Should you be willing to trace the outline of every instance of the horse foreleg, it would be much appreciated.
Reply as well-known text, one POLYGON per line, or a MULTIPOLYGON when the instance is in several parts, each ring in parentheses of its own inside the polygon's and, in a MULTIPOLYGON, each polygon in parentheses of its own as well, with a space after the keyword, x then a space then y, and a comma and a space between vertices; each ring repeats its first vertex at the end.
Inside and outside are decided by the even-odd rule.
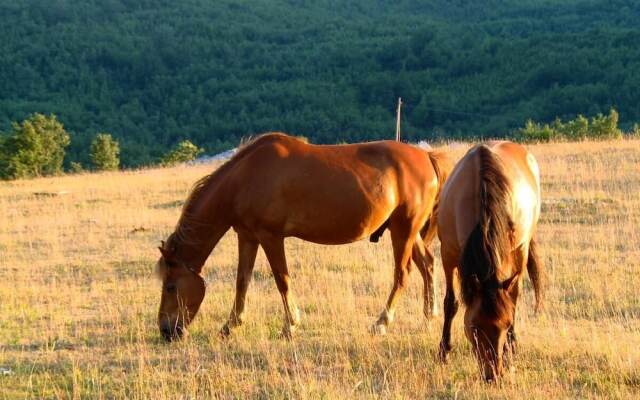
POLYGON ((529 250, 529 245, 523 245, 516 251, 515 258, 516 265, 522 272, 518 278, 517 276, 518 281, 511 287, 509 294, 514 305, 514 313, 512 317, 512 323, 507 333, 507 339, 504 348, 503 355, 503 361, 506 368, 509 368, 513 358, 515 356, 517 349, 517 339, 515 329, 517 304, 520 292, 520 289, 524 275, 523 271, 527 267, 529 250))
POLYGON ((443 308, 444 310, 444 320, 442 338, 440 343, 438 357, 441 362, 446 362, 448 354, 452 348, 451 343, 451 328, 452 322, 458 310, 459 304, 454 291, 454 272, 456 267, 455 264, 443 256, 443 262, 446 287, 446 291, 443 308))
POLYGON ((394 277, 394 283, 386 304, 385 308, 372 328, 372 332, 378 334, 385 334, 387 326, 393 321, 396 301, 401 293, 407 285, 411 267, 411 253, 414 242, 415 232, 406 232, 407 228, 399 227, 391 223, 390 229, 395 262, 394 277))
POLYGON ((423 278, 424 284, 424 289, 423 297, 424 305, 423 312, 426 318, 429 319, 437 315, 437 306, 435 300, 435 287, 434 264, 434 257, 426 247, 422 241, 422 237, 418 236, 415 241, 412 253, 412 258, 419 270, 423 278))
POLYGON ((516 284, 511 289, 509 293, 514 306, 514 312, 512 320, 512 324, 507 333, 507 340, 505 344, 505 350, 503 354, 505 354, 505 366, 509 361, 507 355, 514 356, 517 350, 517 340, 515 331, 517 303, 519 297, 522 280, 524 275, 523 271, 528 265, 529 245, 523 245, 517 250, 514 258, 517 266, 522 273, 520 275, 516 284))
POLYGON ((282 336, 286 338, 291 338, 300 321, 299 311, 296 305, 290 286, 290 277, 288 271, 284 247, 284 239, 280 237, 275 237, 270 236, 259 239, 264 250, 272 270, 275 281, 283 302, 285 317, 284 325, 282 331, 282 336))
MULTIPOLYGON (((514 356, 517 349, 517 340, 515 331, 516 317, 516 312, 517 302, 519 295, 521 282, 519 281, 514 287, 511 292, 511 297, 514 304, 514 312, 512 325, 509 329, 507 336, 507 340, 506 347, 508 347, 508 351, 514 356)), ((520 277, 516 279, 521 279, 520 277)))
POLYGON ((227 322, 220 331, 220 335, 224 337, 228 336, 233 328, 242 325, 245 306, 246 293, 251 280, 256 258, 258 246, 257 242, 242 235, 238 234, 238 251, 239 257, 237 273, 235 300, 227 322))

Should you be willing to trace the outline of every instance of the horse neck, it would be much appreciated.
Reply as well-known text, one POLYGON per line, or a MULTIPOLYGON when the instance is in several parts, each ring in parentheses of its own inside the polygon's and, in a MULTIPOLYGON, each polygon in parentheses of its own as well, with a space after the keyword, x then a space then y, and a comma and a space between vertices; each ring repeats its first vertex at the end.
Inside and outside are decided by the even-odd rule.
POLYGON ((178 259, 191 269, 200 272, 206 260, 220 240, 229 229, 231 225, 228 218, 227 202, 223 199, 224 191, 212 190, 210 192, 195 199, 190 199, 183 212, 175 232, 178 245, 176 250, 178 259))

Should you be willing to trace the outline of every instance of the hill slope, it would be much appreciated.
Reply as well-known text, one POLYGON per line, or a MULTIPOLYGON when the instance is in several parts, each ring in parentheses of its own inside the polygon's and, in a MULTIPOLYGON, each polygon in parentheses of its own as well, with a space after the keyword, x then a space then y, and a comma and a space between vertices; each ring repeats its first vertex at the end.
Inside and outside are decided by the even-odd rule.
POLYGON ((69 160, 87 161, 88 142, 98 131, 109 131, 122 141, 124 165, 147 164, 180 139, 189 138, 210 151, 231 147, 241 136, 269 130, 282 130, 306 136, 316 142, 350 141, 389 137, 394 128, 394 105, 399 95, 406 101, 403 130, 409 139, 446 135, 505 135, 528 118, 542 120, 603 112, 615 105, 624 123, 640 120, 640 52, 639 3, 625 0, 507 1, 351 1, 348 5, 334 0, 148 1, 14 1, 0 0, 0 131, 32 112, 55 112, 73 134, 69 160))

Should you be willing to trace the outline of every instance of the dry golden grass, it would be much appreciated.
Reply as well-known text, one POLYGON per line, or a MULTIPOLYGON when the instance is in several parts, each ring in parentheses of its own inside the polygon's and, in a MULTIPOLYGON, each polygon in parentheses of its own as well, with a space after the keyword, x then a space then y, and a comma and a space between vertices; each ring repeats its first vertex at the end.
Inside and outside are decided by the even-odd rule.
MULTIPOLYGON (((209 285, 206 299, 186 341, 167 345, 160 340, 155 321, 161 288, 151 272, 158 253, 155 246, 172 230, 191 184, 212 168, 208 166, 86 175, 0 183, 0 367, 11 369, 12 375, 0 375, 0 398, 366 398, 632 398, 640 395, 640 173, 640 141, 548 144, 530 147, 540 162, 543 178, 543 212, 538 238, 549 277, 546 313, 536 318, 532 312, 532 293, 528 282, 516 317, 521 347, 516 360, 517 371, 498 385, 485 385, 479 378, 475 360, 461 330, 461 311, 453 327, 454 350, 447 366, 438 365, 435 357, 442 324, 441 318, 426 322, 421 310, 419 273, 413 273, 411 286, 401 299, 396 320, 385 337, 372 337, 367 330, 379 312, 391 286, 392 266, 388 235, 378 244, 364 242, 332 248, 289 239, 287 243, 295 293, 303 312, 302 326, 292 343, 277 338, 282 318, 281 302, 262 252, 259 256, 248 297, 247 322, 225 343, 216 337, 230 310, 234 287, 236 254, 234 234, 229 233, 215 250, 205 269, 209 285), (56 197, 36 197, 33 192, 68 190, 68 194, 56 197)), ((438 257, 436 268, 441 286, 441 265, 438 257)))

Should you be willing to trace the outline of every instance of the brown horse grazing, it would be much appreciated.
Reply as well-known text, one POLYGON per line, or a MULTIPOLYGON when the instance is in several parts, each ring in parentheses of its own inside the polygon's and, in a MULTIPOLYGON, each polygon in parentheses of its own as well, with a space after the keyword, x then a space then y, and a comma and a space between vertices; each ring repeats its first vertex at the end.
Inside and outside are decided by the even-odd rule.
POLYGON ((538 166, 534 157, 521 145, 503 141, 473 147, 462 159, 453 170, 442 190, 437 224, 446 283, 446 293, 444 303, 444 324, 439 356, 443 362, 451 349, 450 336, 451 324, 458 307, 454 291, 454 273, 457 268, 460 281, 462 299, 466 306, 464 322, 465 333, 477 356, 485 380, 495 380, 503 372, 503 356, 515 349, 514 317, 523 273, 527 267, 536 295, 536 310, 541 306, 541 266, 535 248, 534 236, 540 211, 540 183, 538 166))
POLYGON ((228 320, 220 332, 224 337, 242 323, 246 292, 250 281, 258 246, 263 247, 284 305, 285 317, 283 335, 289 337, 299 322, 299 313, 292 296, 291 283, 284 252, 284 238, 292 236, 320 244, 346 244, 368 237, 375 242, 385 228, 390 229, 395 261, 395 281, 385 308, 375 326, 377 331, 384 332, 386 325, 392 320, 397 296, 406 285, 412 257, 423 276, 425 314, 429 316, 435 312, 433 272, 433 257, 426 248, 436 231, 434 210, 440 189, 451 166, 444 153, 430 152, 405 144, 389 141, 360 144, 322 146, 309 144, 281 133, 273 133, 260 136, 240 149, 232 159, 198 182, 185 204, 177 227, 160 249, 162 255, 157 265, 163 284, 158 321, 161 333, 168 340, 179 338, 196 314, 205 294, 205 285, 201 275, 202 266, 216 244, 231 227, 237 232, 239 256, 235 300, 228 320))

